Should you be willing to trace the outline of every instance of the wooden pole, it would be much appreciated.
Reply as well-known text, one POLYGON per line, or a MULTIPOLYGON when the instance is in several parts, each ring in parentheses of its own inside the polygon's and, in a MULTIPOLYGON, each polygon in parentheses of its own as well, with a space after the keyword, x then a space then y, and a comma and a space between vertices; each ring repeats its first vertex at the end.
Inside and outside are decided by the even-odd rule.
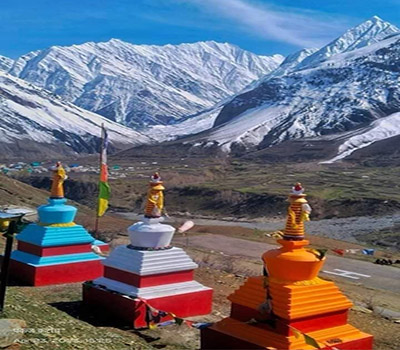
MULTIPOLYGON (((104 123, 102 123, 101 128, 101 141, 99 159, 99 168, 100 172, 99 177, 99 181, 101 178, 101 173, 103 158, 103 148, 104 136, 103 132, 104 128, 104 123)), ((95 224, 94 232, 94 236, 97 240, 98 234, 99 218, 98 214, 99 206, 99 201, 97 197, 96 214, 95 212, 96 217, 95 224)), ((98 197, 99 195, 99 189, 98 191, 98 197)))
POLYGON ((17 224, 15 220, 11 220, 7 229, 7 231, 4 235, 6 238, 6 245, 1 268, 0 281, 0 313, 3 312, 6 293, 7 281, 8 283, 9 266, 14 236, 14 234, 16 231, 17 224))

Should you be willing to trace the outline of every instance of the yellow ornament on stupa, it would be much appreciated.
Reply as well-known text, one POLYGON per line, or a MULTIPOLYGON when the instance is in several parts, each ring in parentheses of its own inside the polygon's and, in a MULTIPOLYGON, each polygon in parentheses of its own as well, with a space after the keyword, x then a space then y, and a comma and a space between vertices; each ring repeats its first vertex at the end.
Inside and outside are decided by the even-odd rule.
POLYGON ((304 237, 304 221, 309 221, 309 215, 311 212, 311 208, 305 198, 304 190, 301 183, 297 183, 292 189, 289 199, 288 215, 284 232, 284 239, 289 240, 302 240, 304 237))
POLYGON ((304 189, 300 183, 297 183, 292 189, 288 199, 289 203, 288 212, 283 237, 277 241, 282 247, 278 249, 271 250, 264 253, 262 257, 269 274, 270 279, 278 281, 306 283, 310 283, 315 282, 319 271, 323 264, 325 259, 320 259, 313 251, 302 248, 308 245, 309 241, 304 239, 304 221, 308 221, 312 209, 305 198, 304 189))
POLYGON ((165 189, 162 181, 160 175, 156 172, 151 178, 149 184, 149 188, 146 202, 145 213, 145 218, 157 218, 161 217, 164 206, 164 197, 163 192, 165 189))
POLYGON ((62 165, 61 162, 57 162, 56 165, 50 168, 53 174, 52 180, 51 193, 50 198, 64 198, 64 191, 63 184, 67 177, 65 170, 62 165))

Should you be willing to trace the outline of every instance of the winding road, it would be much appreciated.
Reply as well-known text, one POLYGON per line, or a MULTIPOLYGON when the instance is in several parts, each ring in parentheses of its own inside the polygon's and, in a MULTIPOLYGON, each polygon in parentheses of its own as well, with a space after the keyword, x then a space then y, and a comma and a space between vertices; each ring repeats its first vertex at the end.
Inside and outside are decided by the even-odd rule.
MULTIPOLYGON (((306 223, 306 230, 307 234, 315 235, 358 243, 357 236, 376 232, 385 229, 391 229, 397 225, 400 225, 400 213, 394 213, 394 214, 382 216, 363 216, 357 217, 337 218, 318 220, 312 220, 306 223)), ((261 218, 257 220, 249 221, 220 220, 216 219, 197 218, 193 220, 196 225, 215 226, 237 226, 246 228, 270 231, 274 231, 283 229, 285 220, 284 218, 269 219, 265 218, 261 218)), ((140 220, 142 216, 132 213, 115 213, 130 220, 140 220)), ((174 222, 175 218, 171 217, 164 222, 166 223, 174 222)))

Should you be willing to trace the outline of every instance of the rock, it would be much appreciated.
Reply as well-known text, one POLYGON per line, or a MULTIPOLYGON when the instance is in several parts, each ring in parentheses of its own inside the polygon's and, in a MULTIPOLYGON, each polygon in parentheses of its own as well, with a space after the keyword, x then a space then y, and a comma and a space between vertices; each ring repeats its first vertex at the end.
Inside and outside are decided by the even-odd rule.
POLYGON ((395 322, 399 320, 400 320, 400 312, 392 310, 378 306, 374 306, 373 309, 374 312, 382 317, 391 320, 395 322))
POLYGON ((354 311, 356 311, 364 313, 372 313, 373 311, 365 307, 358 305, 354 305, 351 309, 354 311))
POLYGON ((0 319, 0 348, 4 348, 10 346, 23 336, 24 328, 26 328, 26 323, 24 320, 14 319, 0 319))

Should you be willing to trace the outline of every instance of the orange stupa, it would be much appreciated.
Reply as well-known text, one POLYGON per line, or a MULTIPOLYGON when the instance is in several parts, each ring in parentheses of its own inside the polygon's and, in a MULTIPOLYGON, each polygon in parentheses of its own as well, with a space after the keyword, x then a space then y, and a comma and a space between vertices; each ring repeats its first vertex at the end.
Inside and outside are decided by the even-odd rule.
POLYGON ((322 349, 353 350, 372 350, 372 336, 362 332, 347 323, 348 311, 352 305, 333 282, 323 280, 317 276, 326 259, 323 252, 305 248, 309 242, 304 239, 304 221, 308 220, 311 209, 307 202, 303 187, 298 183, 293 187, 290 195, 287 221, 283 236, 278 242, 282 247, 264 253, 262 257, 264 264, 264 276, 250 277, 241 287, 227 298, 232 302, 230 316, 201 331, 201 349, 292 349, 305 350, 318 348, 322 349))

